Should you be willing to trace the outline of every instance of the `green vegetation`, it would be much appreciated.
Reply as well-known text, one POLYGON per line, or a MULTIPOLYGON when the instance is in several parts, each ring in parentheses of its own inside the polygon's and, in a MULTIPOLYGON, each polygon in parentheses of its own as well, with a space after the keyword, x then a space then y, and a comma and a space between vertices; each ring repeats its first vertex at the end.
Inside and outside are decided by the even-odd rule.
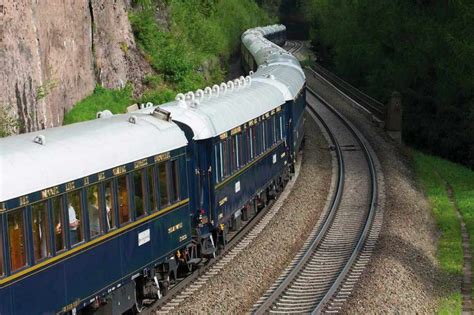
MULTIPOLYGON (((253 0, 133 0, 132 4, 133 8, 129 14, 129 18, 137 44, 147 60, 156 73, 143 79, 147 88, 143 94, 136 99, 132 98, 132 88, 128 87, 124 90, 108 90, 101 88, 97 88, 92 95, 78 103, 66 116, 64 122, 71 123, 94 118, 97 110, 110 109, 113 113, 123 112, 126 107, 135 102, 141 103, 150 102, 158 104, 172 100, 177 93, 197 89, 222 81, 225 76, 226 64, 232 53, 236 51, 240 44, 240 35, 245 29, 274 22, 268 16, 253 0), (166 26, 158 23, 156 12, 167 11, 166 26)), ((120 48, 128 54, 128 47, 122 42, 120 48)))
POLYGON ((123 89, 112 90, 97 86, 92 94, 79 102, 64 116, 64 125, 96 118, 96 113, 107 109, 114 113, 123 113, 130 104, 132 104, 132 87, 128 85, 123 89))
POLYGON ((0 104, 0 138, 5 137, 6 137, 12 134, 15 129, 19 127, 19 121, 11 117, 7 110, 8 107, 4 106, 5 105, 0 104))
MULTIPOLYGON (((474 252, 474 172, 466 167, 435 157, 416 152, 414 156, 415 168, 420 179, 426 191, 429 200, 431 204, 436 222, 441 232, 438 247, 438 258, 441 266, 444 270, 453 274, 462 274, 463 259, 460 224, 455 212, 453 203, 449 201, 448 187, 452 187, 455 201, 466 225, 470 238, 471 253, 474 252)), ((440 313, 460 313, 461 298, 459 293, 457 293, 445 298, 442 302, 440 308, 440 313)))
POLYGON ((362 0, 356 1, 334 0, 307 0, 311 24, 311 39, 318 55, 323 63, 344 78, 382 101, 386 102, 392 91, 396 90, 402 93, 404 109, 404 141, 423 150, 469 166, 474 169, 474 60, 474 24, 472 20, 474 13, 474 1, 422 1, 384 0, 380 1, 362 0))

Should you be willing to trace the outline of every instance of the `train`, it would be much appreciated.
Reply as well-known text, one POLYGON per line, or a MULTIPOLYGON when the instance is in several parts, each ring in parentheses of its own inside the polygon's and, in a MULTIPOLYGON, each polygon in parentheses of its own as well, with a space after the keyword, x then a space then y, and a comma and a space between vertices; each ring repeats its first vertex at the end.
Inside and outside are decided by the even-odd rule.
POLYGON ((98 119, 0 139, 0 314, 120 314, 132 309, 140 313, 146 300, 162 298, 181 272, 191 272, 203 259, 215 257, 227 243, 229 232, 238 230, 274 197, 291 175, 304 137, 305 76, 297 59, 280 47, 285 41, 285 25, 252 28, 242 34, 242 66, 249 75, 218 85, 177 95, 175 101, 159 105, 148 103, 130 109, 127 113, 114 115, 108 110, 97 113, 98 119))

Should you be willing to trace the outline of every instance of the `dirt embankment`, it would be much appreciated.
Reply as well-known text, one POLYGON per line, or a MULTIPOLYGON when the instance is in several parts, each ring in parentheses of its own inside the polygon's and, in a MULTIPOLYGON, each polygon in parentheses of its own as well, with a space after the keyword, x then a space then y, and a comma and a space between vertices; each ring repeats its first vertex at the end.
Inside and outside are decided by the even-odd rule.
POLYGON ((92 92, 97 83, 110 88, 120 87, 130 81, 140 90, 141 78, 151 70, 148 64, 138 52, 128 18, 129 1, 83 0, 71 2, 56 0, 33 1, 17 0, 6 0, 0 7, 0 71, 0 106, 5 107, 11 117, 19 120, 20 133, 60 125, 65 111, 69 110, 74 104, 92 92))

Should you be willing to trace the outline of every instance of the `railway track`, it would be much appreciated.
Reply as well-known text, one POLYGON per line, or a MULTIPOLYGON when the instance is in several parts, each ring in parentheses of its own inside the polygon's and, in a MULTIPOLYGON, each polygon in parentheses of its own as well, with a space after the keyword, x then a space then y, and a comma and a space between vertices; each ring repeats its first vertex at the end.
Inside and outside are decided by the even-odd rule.
POLYGON ((355 284, 369 260, 372 251, 375 245, 382 221, 380 213, 376 214, 377 208, 377 174, 373 156, 358 132, 345 118, 308 87, 307 101, 309 114, 323 126, 332 141, 338 163, 338 178, 330 208, 320 220, 321 224, 315 227, 294 259, 277 280, 253 307, 252 312, 257 314, 270 313, 316 313, 337 312, 350 295, 355 284))
POLYGON ((301 166, 301 156, 296 163, 295 168, 295 174, 276 199, 272 201, 239 231, 233 235, 231 240, 223 251, 219 256, 206 262, 202 267, 185 278, 179 279, 179 281, 175 286, 171 288, 167 295, 146 308, 142 314, 167 314, 177 309, 182 302, 203 287, 208 280, 218 273, 241 252, 255 239, 256 239, 263 230, 278 212, 280 208, 290 193, 299 175, 301 166))
POLYGON ((304 44, 302 41, 287 41, 284 48, 289 52, 293 54, 297 53, 303 48, 304 44))
POLYGON ((358 89, 348 83, 320 65, 316 64, 309 68, 313 75, 319 76, 321 78, 326 81, 336 89, 340 91, 344 95, 348 98, 359 107, 371 115, 380 122, 384 121, 385 117, 385 105, 364 93, 358 89))

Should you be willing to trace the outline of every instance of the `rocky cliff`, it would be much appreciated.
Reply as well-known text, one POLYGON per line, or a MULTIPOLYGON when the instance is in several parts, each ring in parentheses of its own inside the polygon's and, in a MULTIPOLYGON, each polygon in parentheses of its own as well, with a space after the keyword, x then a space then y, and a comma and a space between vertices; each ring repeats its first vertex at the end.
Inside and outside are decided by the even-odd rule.
POLYGON ((96 84, 111 88, 124 86, 128 82, 132 82, 136 89, 141 89, 141 78, 152 70, 137 49, 128 19, 129 4, 127 0, 80 0, 72 1, 50 0, 6 0, 0 7, 0 105, 7 111, 8 115, 18 120, 20 133, 60 125, 65 111, 69 110, 74 104, 92 92, 96 84))

